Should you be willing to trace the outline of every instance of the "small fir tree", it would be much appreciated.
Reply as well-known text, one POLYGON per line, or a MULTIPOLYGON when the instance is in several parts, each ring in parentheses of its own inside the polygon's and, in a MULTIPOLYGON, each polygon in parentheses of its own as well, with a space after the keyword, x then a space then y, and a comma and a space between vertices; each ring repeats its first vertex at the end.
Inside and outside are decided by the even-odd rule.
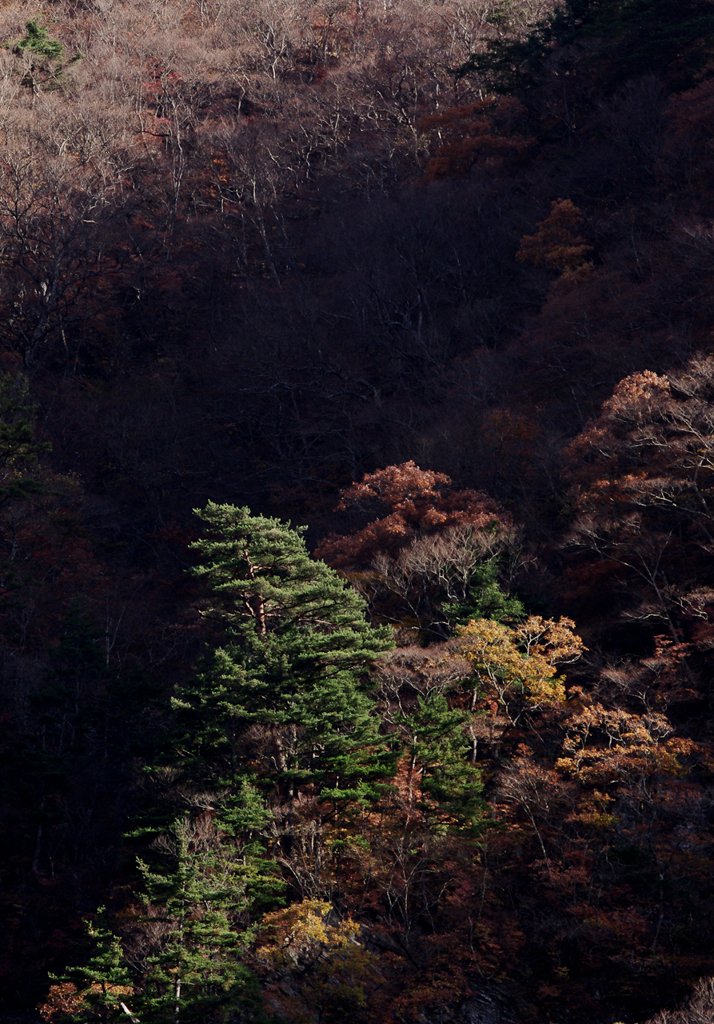
POLYGON ((445 604, 445 613, 451 623, 455 625, 464 624, 473 619, 487 618, 499 622, 515 622, 525 617, 525 607, 521 600, 503 590, 499 581, 500 558, 493 558, 474 567, 465 590, 463 600, 445 604))
POLYGON ((13 49, 14 53, 19 54, 28 51, 49 61, 62 61, 65 55, 64 46, 58 41, 50 38, 46 28, 42 26, 36 21, 27 21, 26 26, 26 34, 24 38, 16 43, 13 49))
POLYGON ((87 932, 95 946, 94 954, 85 966, 68 969, 63 977, 50 976, 56 984, 51 987, 48 1000, 40 1009, 41 1016, 52 1024, 85 1024, 89 1022, 100 1022, 104 1024, 113 1024, 132 1015, 131 1010, 134 1004, 134 985, 120 941, 107 925, 105 907, 99 907, 96 923, 87 922, 87 932))
POLYGON ((484 803, 480 796, 483 787, 479 771, 470 759, 469 743, 464 730, 470 716, 457 708, 451 708, 444 693, 433 691, 425 696, 418 696, 415 708, 400 717, 397 723, 405 733, 409 765, 410 786, 417 785, 421 791, 423 811, 435 810, 439 814, 455 819, 460 827, 478 833, 484 814, 484 803))
POLYGON ((37 462, 39 456, 52 448, 50 443, 35 440, 35 427, 37 407, 31 400, 29 393, 29 384, 26 377, 3 372, 0 376, 0 509, 12 499, 24 499, 33 494, 41 493, 44 489, 39 481, 28 474, 28 469, 37 462))
POLYGON ((253 994, 252 977, 239 957, 252 936, 251 929, 238 930, 237 925, 249 906, 247 873, 220 832, 207 823, 178 820, 165 838, 156 845, 168 856, 169 864, 157 870, 139 860, 145 891, 146 923, 156 938, 156 947, 146 959, 142 993, 139 1003, 141 1024, 197 1024, 206 1020, 225 1020, 231 1011, 250 1001, 253 994))

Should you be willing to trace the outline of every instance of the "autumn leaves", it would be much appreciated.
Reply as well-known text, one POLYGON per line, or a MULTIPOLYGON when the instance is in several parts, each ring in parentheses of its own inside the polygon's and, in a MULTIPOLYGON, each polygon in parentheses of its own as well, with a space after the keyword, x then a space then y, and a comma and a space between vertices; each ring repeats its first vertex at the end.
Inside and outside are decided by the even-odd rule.
POLYGON ((533 710, 565 703, 564 677, 557 675, 557 665, 577 660, 585 648, 581 639, 572 632, 576 623, 563 617, 557 622, 530 615, 523 623, 514 627, 488 620, 472 620, 457 630, 460 640, 456 647, 457 654, 469 661, 474 673, 472 708, 490 692, 495 695, 512 725, 516 727, 526 707, 533 710))

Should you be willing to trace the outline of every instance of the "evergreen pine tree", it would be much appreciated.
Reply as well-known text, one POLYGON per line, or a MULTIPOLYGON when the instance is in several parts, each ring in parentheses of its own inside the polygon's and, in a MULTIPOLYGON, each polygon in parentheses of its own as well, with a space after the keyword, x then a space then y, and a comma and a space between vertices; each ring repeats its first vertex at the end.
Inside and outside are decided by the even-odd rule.
POLYGON ((241 776, 251 775, 279 804, 307 790, 325 800, 369 799, 377 792, 373 784, 388 773, 392 760, 386 741, 379 736, 368 674, 376 659, 392 645, 389 628, 372 628, 365 619, 365 601, 328 566, 309 557, 301 532, 275 519, 251 515, 249 509, 211 503, 199 514, 210 525, 211 537, 195 542, 203 563, 194 572, 208 582, 212 592, 211 606, 203 613, 224 623, 227 642, 212 655, 200 677, 179 691, 173 704, 187 725, 185 748, 191 751, 196 772, 232 787, 241 776))
POLYGON ((445 603, 445 614, 453 625, 464 624, 472 619, 487 618, 500 622, 507 621, 516 621, 525 617, 525 607, 520 599, 503 590, 499 581, 499 559, 492 558, 474 567, 463 600, 459 602, 445 603))
POLYGON ((143 992, 135 1002, 142 1024, 197 1024, 206 1020, 217 1021, 252 999, 253 987, 250 973, 240 960, 240 954, 252 937, 250 929, 237 930, 236 921, 249 907, 247 872, 220 832, 205 821, 191 822, 179 820, 159 845, 168 855, 170 863, 156 871, 140 860, 139 865, 144 882, 146 921, 157 945, 144 961, 143 992))
POLYGON ((62 979, 51 975, 52 980, 61 983, 52 988, 58 998, 65 992, 70 997, 66 1000, 59 999, 60 1005, 64 1004, 61 1020, 65 1024, 87 1024, 93 1022, 111 1024, 122 1019, 127 1020, 134 1003, 134 985, 119 938, 109 928, 105 919, 105 908, 101 906, 97 912, 98 920, 96 924, 87 922, 87 931, 95 946, 95 953, 84 967, 70 968, 62 979))
POLYGON ((30 400, 28 378, 0 372, 0 509, 12 499, 23 499, 44 491, 41 482, 28 474, 28 469, 37 462, 39 456, 50 450, 52 444, 35 440, 35 426, 37 406, 30 400))
POLYGON ((457 708, 450 708, 447 698, 443 693, 433 691, 424 697, 419 696, 415 707, 397 721, 405 734, 410 765, 410 779, 421 788, 423 811, 436 810, 437 814, 445 814, 456 820, 461 827, 478 833, 483 816, 484 803, 480 796, 483 787, 479 771, 470 759, 469 745, 464 728, 469 716, 457 708))

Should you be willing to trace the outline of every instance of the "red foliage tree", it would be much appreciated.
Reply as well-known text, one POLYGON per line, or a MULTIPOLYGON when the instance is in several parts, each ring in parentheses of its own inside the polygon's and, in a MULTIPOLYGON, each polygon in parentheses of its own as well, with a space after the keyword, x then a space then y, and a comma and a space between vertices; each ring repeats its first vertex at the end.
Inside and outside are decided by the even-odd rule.
POLYGON ((610 567, 612 584, 623 594, 625 614, 629 620, 664 624, 675 644, 680 643, 682 621, 705 619, 714 594, 703 582, 702 567, 709 560, 714 538, 714 510, 712 503, 714 480, 714 358, 692 359, 683 373, 664 376, 646 371, 625 378, 602 408, 601 414, 567 449, 567 474, 572 484, 571 495, 576 514, 569 538, 570 545, 588 552, 587 565, 600 562, 610 567))
POLYGON ((387 553, 393 557, 417 537, 440 532, 451 526, 469 526, 479 530, 498 525, 505 529, 513 528, 511 519, 492 498, 480 491, 455 489, 448 475, 419 468, 412 460, 366 475, 360 483, 354 483, 340 494, 339 510, 368 516, 371 520, 367 525, 346 536, 332 536, 317 546, 316 555, 338 569, 348 570, 367 566, 377 553, 387 553))
POLYGON ((338 509, 372 520, 345 537, 332 536, 318 546, 316 555, 345 573, 369 599, 373 609, 382 619, 444 638, 458 618, 479 617, 507 618, 522 612, 520 603, 508 597, 499 587, 500 556, 516 550, 518 535, 510 517, 489 497, 480 491, 455 489, 447 475, 421 469, 412 461, 375 472, 342 492, 338 509))
POLYGON ((492 169, 521 160, 530 153, 535 144, 535 139, 523 133, 525 128, 526 110, 518 100, 512 97, 501 97, 496 100, 484 100, 450 108, 421 118, 420 129, 431 134, 432 140, 425 172, 425 180, 466 176, 475 164, 480 163, 492 169))

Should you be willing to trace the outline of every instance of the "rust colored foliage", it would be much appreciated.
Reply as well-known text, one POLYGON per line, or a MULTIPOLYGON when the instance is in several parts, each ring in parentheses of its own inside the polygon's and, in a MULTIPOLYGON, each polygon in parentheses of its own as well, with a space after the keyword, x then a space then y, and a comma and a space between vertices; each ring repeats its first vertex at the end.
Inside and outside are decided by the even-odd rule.
POLYGON ((387 553, 393 557, 417 537, 442 532, 448 527, 465 526, 483 530, 495 525, 509 530, 512 526, 510 518, 492 498, 480 491, 455 489, 448 475, 420 469, 412 460, 401 464, 376 471, 341 492, 338 510, 365 515, 373 519, 368 525, 346 536, 332 536, 318 546, 315 554, 337 569, 348 570, 368 566, 377 554, 387 553))
POLYGON ((536 143, 533 138, 523 134, 526 111, 522 104, 514 97, 501 97, 496 100, 486 100, 457 106, 423 117, 420 122, 421 131, 430 133, 432 139, 424 177, 428 181, 451 177, 465 177, 478 162, 491 170, 499 168, 505 163, 513 163, 525 157, 536 143))
POLYGON ((576 514, 569 538, 570 546, 612 566, 621 591, 626 593, 629 619, 665 624, 674 644, 680 643, 682 622, 692 619, 706 621, 714 594, 701 575, 714 538, 714 358, 700 357, 690 361, 683 373, 665 376, 646 371, 628 377, 617 386, 611 399, 604 403, 601 414, 567 449, 567 475, 571 482, 571 498, 576 514))
POLYGON ((679 187, 684 183, 691 188, 695 188, 699 196, 711 193, 714 170, 714 147, 712 143, 714 132, 714 79, 710 78, 688 91, 675 96, 670 101, 665 112, 667 128, 664 145, 661 152, 658 167, 658 172, 679 187))
POLYGON ((516 255, 517 261, 559 271, 562 283, 579 283, 592 269, 594 264, 586 258, 592 251, 592 246, 578 233, 583 220, 580 210, 568 199, 559 199, 552 202, 552 209, 547 218, 536 225, 538 229, 535 235, 522 237, 520 248, 516 255))
POLYGON ((83 995, 72 981, 51 985, 47 1000, 38 1008, 41 1018, 49 1024, 60 1024, 68 1019, 68 1014, 77 1014, 86 1009, 83 995))
MULTIPOLYGON (((131 986, 94 983, 86 990, 79 990, 73 982, 63 982, 51 986, 46 1002, 38 1007, 39 1016, 48 1024, 65 1024, 69 1021, 88 1020, 100 1020, 96 1005, 91 1007, 87 1004, 86 995, 96 998, 108 995, 118 1002, 124 1012, 129 1014, 121 997, 129 998, 135 992, 131 986)), ((109 1019, 102 1014, 101 1020, 109 1019)))

